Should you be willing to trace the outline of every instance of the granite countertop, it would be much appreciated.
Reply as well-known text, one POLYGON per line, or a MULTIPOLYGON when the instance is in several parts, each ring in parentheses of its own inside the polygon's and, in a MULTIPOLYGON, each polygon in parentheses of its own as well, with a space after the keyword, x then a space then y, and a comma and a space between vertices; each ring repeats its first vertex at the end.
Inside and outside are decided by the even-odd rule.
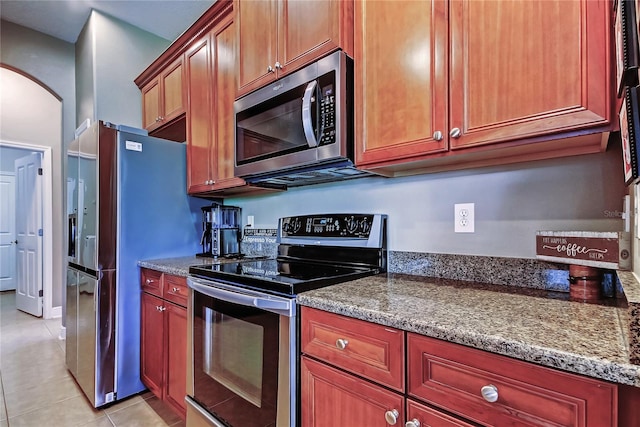
POLYGON ((591 304, 569 301, 567 294, 497 285, 487 285, 401 274, 386 273, 298 294, 297 299, 299 304, 449 341, 558 369, 623 384, 640 387, 640 366, 631 363, 628 340, 629 334, 629 314, 625 300, 609 300, 604 304, 591 304))
POLYGON ((193 256, 187 256, 181 257, 138 261, 138 266, 151 269, 176 276, 186 277, 190 266, 218 264, 222 262, 228 262, 233 260, 226 260, 222 258, 204 258, 193 256))

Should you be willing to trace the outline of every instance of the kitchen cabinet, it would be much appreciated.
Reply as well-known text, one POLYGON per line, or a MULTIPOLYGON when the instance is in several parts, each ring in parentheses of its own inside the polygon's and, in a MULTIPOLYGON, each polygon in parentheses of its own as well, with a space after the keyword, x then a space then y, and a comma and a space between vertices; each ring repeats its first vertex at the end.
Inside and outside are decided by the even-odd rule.
POLYGON ((236 35, 231 11, 227 10, 226 14, 213 28, 191 46, 185 54, 188 105, 187 126, 187 169, 188 191, 191 195, 217 191, 222 192, 239 187, 247 187, 245 181, 234 176, 234 161, 235 127, 233 105, 235 94, 235 63, 234 56, 236 35))
POLYGON ((355 91, 356 160, 358 166, 392 176, 433 170, 495 164, 601 151, 605 148, 603 133, 611 130, 614 102, 612 87, 610 3, 605 0, 481 2, 469 0, 451 1, 432 0, 423 2, 356 2, 354 57, 356 86, 355 91))
POLYGON ((234 5, 238 39, 237 57, 238 75, 238 83, 237 98, 267 84, 333 51, 341 48, 351 56, 353 49, 353 0, 281 0, 249 1, 235 0, 234 5))
POLYGON ((152 80, 141 88, 143 108, 143 127, 151 133, 160 127, 164 126, 185 113, 185 102, 183 84, 184 80, 183 75, 183 58, 181 57, 175 61, 163 70, 152 80))
POLYGON ((629 415, 634 394, 628 392, 618 408, 618 385, 556 370, 444 341, 307 307, 301 307, 301 418, 303 427, 331 425, 355 425, 357 420, 371 426, 404 425, 411 427, 430 425, 438 426, 511 425, 544 426, 554 425, 591 427, 618 425, 618 412, 629 415))
POLYGON ((186 406, 184 400, 186 393, 187 347, 187 315, 186 304, 188 291, 185 278, 169 275, 146 269, 141 269, 141 286, 142 290, 141 303, 142 310, 141 329, 141 379, 151 392, 166 403, 175 411, 184 418, 186 417, 186 406))
POLYGON ((533 426, 561 425, 566 426, 617 426, 617 386, 602 381, 562 372, 408 332, 407 343, 408 395, 483 425, 512 425, 521 424, 533 426))

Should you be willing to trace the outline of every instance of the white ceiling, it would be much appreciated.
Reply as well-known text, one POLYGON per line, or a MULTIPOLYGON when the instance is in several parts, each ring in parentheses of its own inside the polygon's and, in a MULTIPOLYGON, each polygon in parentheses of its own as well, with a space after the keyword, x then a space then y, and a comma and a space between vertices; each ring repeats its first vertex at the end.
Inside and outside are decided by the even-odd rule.
POLYGON ((122 0, 0 0, 0 17, 5 20, 36 30, 71 43, 75 43, 92 9, 96 10, 119 19, 168 40, 173 41, 204 13, 216 0, 138 0, 134 1, 122 0))

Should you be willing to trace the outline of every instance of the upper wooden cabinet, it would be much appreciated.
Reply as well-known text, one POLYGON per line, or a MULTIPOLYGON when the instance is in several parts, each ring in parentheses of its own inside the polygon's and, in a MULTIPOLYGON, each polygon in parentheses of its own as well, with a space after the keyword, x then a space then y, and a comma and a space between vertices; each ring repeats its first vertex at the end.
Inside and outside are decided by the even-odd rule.
POLYGON ((610 130, 614 103, 610 50, 610 1, 482 1, 462 0, 450 1, 428 1, 376 2, 358 1, 355 8, 356 162, 359 166, 393 174, 438 165, 494 161, 498 163, 541 158, 601 151, 604 147, 601 133, 610 130))
POLYGON ((181 57, 170 65, 151 81, 141 88, 143 108, 143 124, 144 128, 151 132, 165 125, 181 115, 185 113, 185 103, 183 83, 183 58, 181 57))
POLYGON ((185 55, 188 102, 187 129, 187 170, 188 192, 194 194, 231 191, 235 189, 248 187, 244 181, 234 176, 234 159, 235 129, 233 105, 235 97, 236 80, 235 76, 236 62, 234 58, 236 35, 231 11, 227 10, 226 15, 207 33, 194 43, 185 55))
POLYGON ((237 61, 238 65, 238 97, 267 84, 339 48, 352 55, 353 45, 353 0, 272 0, 256 1, 234 0, 238 39, 237 61))

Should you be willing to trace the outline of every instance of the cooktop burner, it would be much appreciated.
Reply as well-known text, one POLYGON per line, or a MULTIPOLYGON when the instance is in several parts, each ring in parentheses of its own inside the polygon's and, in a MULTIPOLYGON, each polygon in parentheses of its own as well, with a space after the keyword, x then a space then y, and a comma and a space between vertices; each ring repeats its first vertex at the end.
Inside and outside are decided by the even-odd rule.
POLYGON ((378 214, 342 214, 307 215, 281 218, 278 229, 278 258, 258 259, 247 258, 208 265, 199 265, 190 267, 189 274, 215 282, 272 293, 293 296, 300 292, 376 274, 386 270, 386 216, 378 214))
POLYGON ((282 294, 291 295, 329 285, 378 273, 381 269, 366 267, 349 267, 310 262, 272 259, 264 259, 260 260, 248 260, 211 265, 194 266, 189 269, 189 273, 193 275, 243 287, 269 291, 282 294))

